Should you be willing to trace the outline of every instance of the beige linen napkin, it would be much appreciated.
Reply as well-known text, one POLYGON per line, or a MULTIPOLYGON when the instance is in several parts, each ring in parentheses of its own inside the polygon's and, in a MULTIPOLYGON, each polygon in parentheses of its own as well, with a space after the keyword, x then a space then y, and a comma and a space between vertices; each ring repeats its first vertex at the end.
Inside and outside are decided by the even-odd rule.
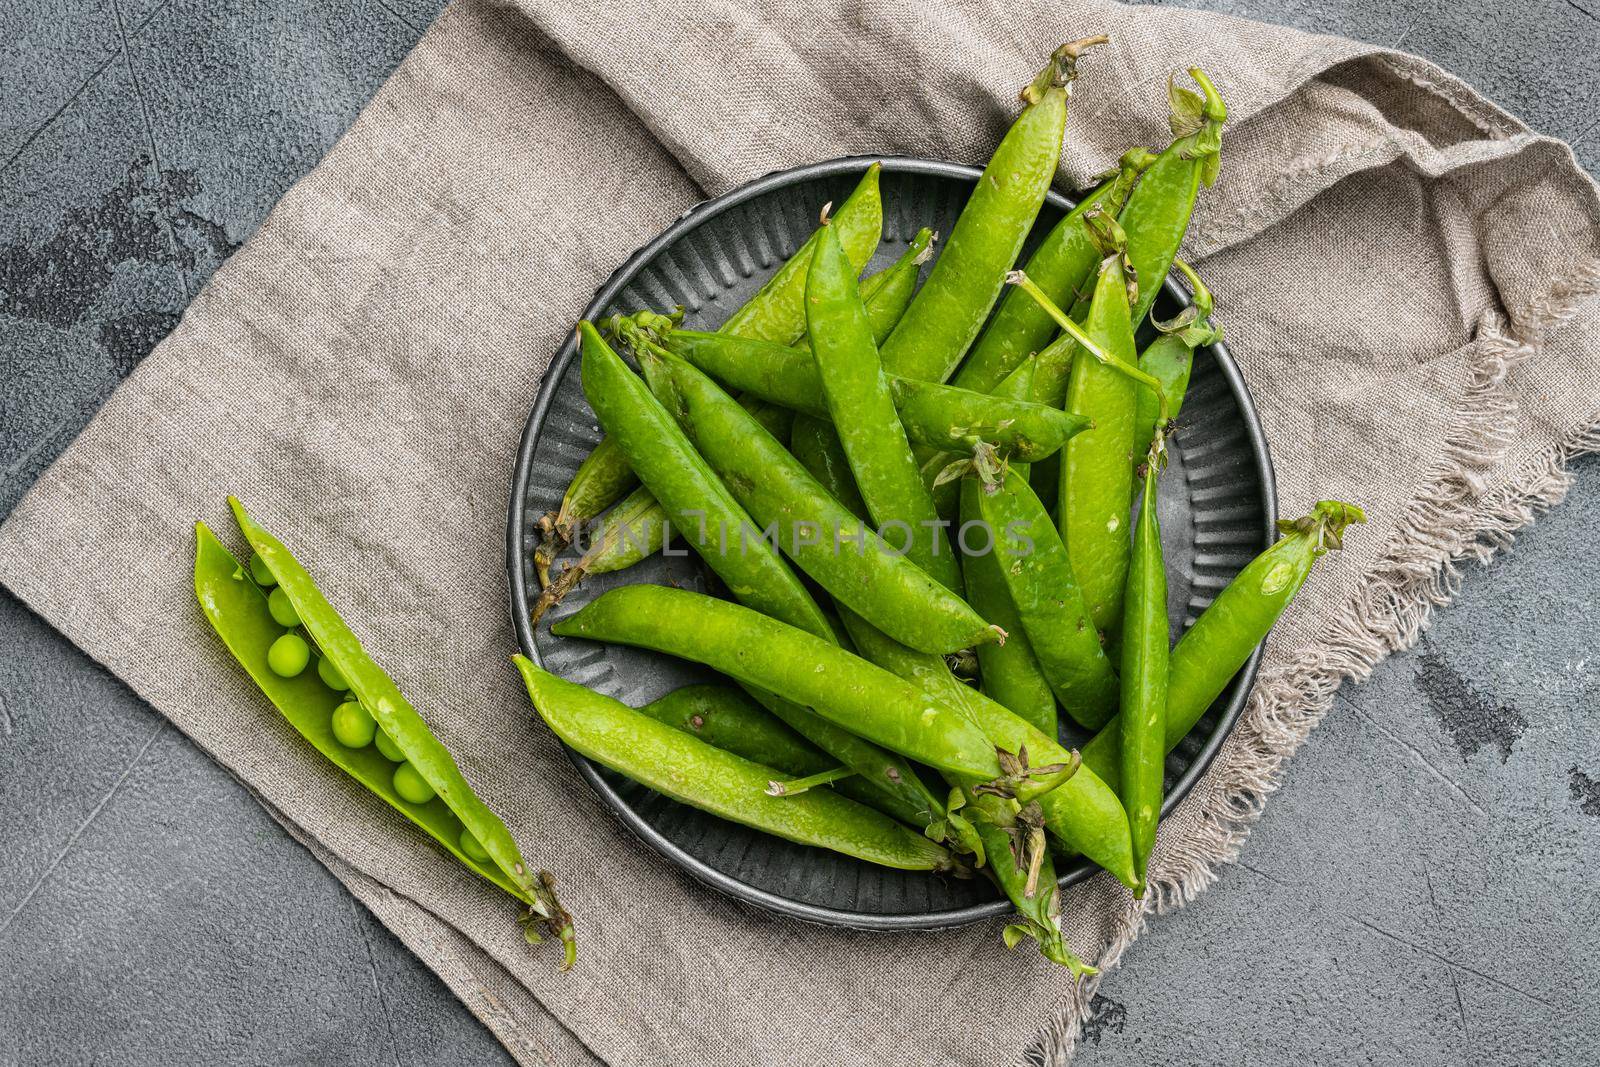
MULTIPOLYGON (((502 538, 513 449, 544 368, 596 286, 633 250, 696 200, 781 166, 850 153, 906 153, 981 162, 1014 112, 1014 94, 1057 42, 1106 31, 1114 42, 1082 63, 1062 185, 1082 184, 1131 143, 1163 144, 1167 74, 1199 62, 1233 106, 1219 186, 1204 197, 1190 241, 1263 415, 1287 513, 1327 496, 1362 502, 1373 519, 1321 568, 1272 643, 1254 700, 1212 771, 1164 829, 1153 865, 1160 907, 1185 901, 1215 878, 1338 685, 1409 641, 1452 588, 1455 561, 1490 551, 1564 489, 1563 461, 1587 446, 1600 415, 1596 191, 1563 146, 1537 136, 1447 75, 1412 57, 1203 13, 1091 3, 874 3, 808 10, 770 0, 496 6, 457 0, 317 170, 296 185, 0 529, 0 580, 253 787, 274 812, 478 1013, 520 1061, 531 1064, 994 1064, 1068 1056, 1091 989, 1027 952, 1005 953, 995 924, 930 935, 869 935, 801 925, 743 908, 690 881, 630 839, 589 794, 529 708, 511 669, 502 538), (582 961, 570 975, 520 942, 511 902, 450 862, 306 747, 241 677, 199 617, 188 583, 194 518, 229 530, 222 497, 235 491, 309 560, 357 631, 392 671, 535 861, 554 869, 580 924, 582 961)), ((1110 966, 1141 929, 1144 918, 1104 876, 1068 894, 1069 929, 1078 952, 1110 966)))

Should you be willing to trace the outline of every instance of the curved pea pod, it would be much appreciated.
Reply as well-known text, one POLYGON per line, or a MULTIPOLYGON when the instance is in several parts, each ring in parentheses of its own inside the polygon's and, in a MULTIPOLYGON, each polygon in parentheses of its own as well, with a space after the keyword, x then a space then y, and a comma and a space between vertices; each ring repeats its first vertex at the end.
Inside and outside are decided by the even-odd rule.
POLYGON ((960 566, 939 522, 930 493, 923 485, 888 382, 881 370, 867 315, 859 297, 853 269, 829 226, 824 227, 818 238, 807 286, 807 322, 823 396, 867 509, 880 531, 895 523, 904 530, 903 555, 946 587, 960 594, 960 566))
POLYGON ((1131 564, 1127 580, 1126 611, 1122 633, 1120 718, 1123 743, 1121 797, 1129 815, 1135 870, 1139 884, 1134 895, 1143 897, 1148 858, 1154 845, 1163 796, 1169 641, 1166 580, 1157 512, 1157 483, 1164 456, 1159 436, 1148 451, 1139 517, 1134 530, 1131 564))
POLYGON ((579 325, 583 356, 582 375, 585 392, 603 427, 620 448, 678 529, 742 603, 816 633, 827 633, 827 622, 813 599, 771 545, 759 536, 749 516, 697 452, 648 386, 630 371, 589 322, 579 325))
MULTIPOLYGON (((1118 370, 1084 357, 1072 369, 1066 404, 1068 410, 1093 421, 1094 426, 1068 443, 1062 457, 1059 505, 1060 531, 1094 628, 1112 634, 1120 621, 1130 553, 1129 521, 1134 469, 1133 445, 1139 386, 1118 370)), ((1138 358, 1129 306, 1130 276, 1124 268, 1121 233, 1109 216, 1092 216, 1108 226, 1108 250, 1083 327, 1085 333, 1111 357, 1126 366, 1136 366, 1138 358)))
MULTIPOLYGON (((1223 332, 1210 322, 1214 302, 1211 294, 1192 267, 1182 260, 1174 260, 1174 264, 1185 276, 1193 293, 1192 303, 1171 321, 1155 323, 1159 335, 1148 344, 1139 357, 1139 368, 1159 382, 1168 404, 1168 418, 1175 421, 1180 413, 1193 367, 1194 350, 1220 340, 1223 332)), ((1159 416, 1159 398, 1152 390, 1137 390, 1137 407, 1133 447, 1134 455, 1144 455, 1150 450, 1159 416)))
POLYGON ((348 749, 335 740, 329 723, 333 709, 351 696, 329 689, 312 670, 283 679, 266 666, 266 650, 285 630, 273 620, 260 589, 247 579, 237 561, 203 523, 198 524, 194 582, 201 609, 230 652, 293 727, 327 758, 429 834, 461 862, 529 906, 529 935, 540 926, 564 942, 564 969, 575 959, 576 943, 572 920, 555 895, 550 874, 530 870, 506 826, 471 789, 451 756, 387 674, 373 660, 290 551, 230 497, 229 504, 250 546, 292 603, 303 627, 409 764, 434 789, 435 797, 420 805, 402 799, 393 784, 394 766, 374 748, 348 749), (462 831, 471 832, 488 857, 477 859, 462 849, 462 831))
POLYGON ((949 652, 995 640, 1001 636, 960 599, 894 550, 837 502, 795 458, 714 382, 685 362, 665 355, 647 357, 659 360, 672 382, 672 411, 700 452, 763 530, 771 529, 782 550, 806 573, 831 594, 901 641, 926 651, 949 652))
MULTIPOLYGON (((1050 231, 1029 259, 1024 269, 1056 303, 1072 308, 1085 284, 1091 284, 1102 255, 1083 221, 1090 209, 1114 215, 1121 211, 1139 177, 1158 158, 1150 150, 1140 147, 1126 151, 1107 180, 1087 196, 1050 231)), ((1002 298, 998 309, 952 382, 957 386, 982 393, 993 391, 1021 362, 1047 345, 1058 331, 1053 321, 1026 293, 1011 291, 1002 298)))
POLYGON ((925 689, 935 699, 961 708, 966 717, 998 748, 1027 759, 1032 766, 1077 766, 1076 772, 1050 792, 1038 799, 1046 827, 1074 851, 1088 857, 1131 888, 1135 883, 1127 815, 1114 790, 1080 762, 1078 755, 986 696, 961 685, 940 660, 904 647, 845 611, 840 614, 862 654, 881 667, 925 689))
POLYGON ((1077 722, 1089 729, 1098 729, 1117 710, 1118 682, 1090 618, 1066 551, 1047 512, 1019 472, 1008 471, 1002 485, 991 492, 980 485, 962 491, 974 494, 977 510, 993 536, 997 562, 1040 665, 1060 703, 1077 722))
MULTIPOLYGON (((1314 562, 1330 549, 1341 547, 1346 526, 1366 521, 1363 511, 1356 506, 1336 501, 1321 501, 1304 518, 1279 524, 1287 535, 1254 559, 1229 583, 1176 644, 1170 655, 1164 728, 1166 753, 1176 748, 1238 672, 1308 578, 1314 562)), ((1113 720, 1082 748, 1084 762, 1105 780, 1120 788, 1122 760, 1122 734, 1120 720, 1113 720)))
POLYGON ((1025 108, 1002 140, 963 209, 927 279, 882 349, 884 370, 906 377, 941 382, 948 378, 982 328, 1038 214, 1056 170, 1062 148, 1069 90, 1081 52, 1106 40, 1098 36, 1064 45, 1053 54, 1048 65, 1022 93, 1025 108))
MULTIPOLYGON (((939 704, 920 689, 821 638, 738 605, 689 591, 649 585, 630 585, 610 590, 552 628, 558 635, 637 646, 699 662, 763 691, 779 693, 867 740, 939 770, 989 780, 1004 776, 993 743, 958 710, 939 704)), ((1017 783, 1016 790, 1021 799, 1043 794, 1061 783, 1056 776, 1017 783)))
MULTIPOLYGON (((930 449, 968 454, 979 441, 993 446, 997 453, 1030 463, 1059 450, 1067 440, 1087 427, 1088 419, 1018 397, 982 394, 949 386, 885 375, 897 418, 910 442, 930 449)), ((674 330, 663 337, 663 347, 732 389, 808 415, 833 420, 817 364, 812 352, 692 331, 674 330)))
POLYGON ((943 871, 956 866, 948 850, 877 811, 828 789, 814 789, 794 796, 776 797, 766 793, 771 782, 782 777, 780 771, 724 751, 627 707, 619 702, 544 671, 520 655, 514 658, 536 710, 559 738, 586 757, 673 799, 723 818, 802 844, 824 848, 888 867, 907 870, 943 871))
MULTIPOLYGON (((718 332, 792 345, 805 331, 804 297, 807 277, 818 234, 814 233, 754 295, 725 321, 718 332)), ((839 242, 857 272, 872 258, 881 238, 882 210, 880 183, 881 164, 873 163, 849 197, 830 218, 839 242)))
MULTIPOLYGON (((1007 641, 977 648, 982 691, 1050 737, 1058 735, 1057 700, 1038 660, 1000 569, 997 555, 992 551, 963 555, 967 599, 978 612, 1007 631, 1007 641)), ((962 492, 961 530, 977 529, 983 521, 976 497, 983 490, 975 480, 963 479, 959 486, 962 492)), ((958 534, 959 543, 967 534, 958 534)))

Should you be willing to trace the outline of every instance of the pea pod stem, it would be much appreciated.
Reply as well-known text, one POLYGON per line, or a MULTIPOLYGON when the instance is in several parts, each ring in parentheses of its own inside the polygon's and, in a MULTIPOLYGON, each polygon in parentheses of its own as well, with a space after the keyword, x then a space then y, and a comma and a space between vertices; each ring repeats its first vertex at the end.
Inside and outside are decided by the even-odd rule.
POLYGON ((779 797, 800 795, 813 788, 830 784, 851 776, 855 773, 852 769, 842 766, 803 777, 785 780, 775 779, 770 780, 765 791, 769 795, 779 797))
POLYGON ((1006 280, 1029 294, 1071 339, 1102 366, 1113 370, 1152 391, 1158 400, 1158 421, 1163 424, 1169 421, 1169 404, 1159 381, 1152 375, 1112 357, 1098 344, 1064 311, 1021 270, 1009 272, 1006 280))

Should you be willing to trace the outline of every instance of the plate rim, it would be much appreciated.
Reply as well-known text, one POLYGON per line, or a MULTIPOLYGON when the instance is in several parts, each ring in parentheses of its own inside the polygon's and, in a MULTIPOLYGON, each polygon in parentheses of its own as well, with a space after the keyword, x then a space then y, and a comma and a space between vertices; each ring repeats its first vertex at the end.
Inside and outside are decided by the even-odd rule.
MULTIPOLYGON (((679 847, 651 824, 606 781, 593 763, 557 738, 580 775, 608 809, 634 836, 701 882, 737 900, 796 919, 861 930, 894 931, 947 929, 1010 914, 1011 903, 1003 898, 936 912, 883 915, 809 904, 765 890, 715 868, 679 847)), ((885 172, 920 174, 976 182, 983 172, 980 166, 911 156, 858 154, 772 171, 720 195, 696 203, 624 260, 597 290, 580 315, 590 320, 609 305, 651 258, 700 225, 752 199, 789 185, 863 171, 877 161, 885 172)), ((534 638, 535 627, 526 607, 530 602, 522 557, 523 540, 530 531, 523 514, 538 437, 560 383, 578 350, 571 334, 548 364, 518 443, 508 505, 506 552, 509 610, 520 650, 536 664, 543 665, 534 638)), ((1263 506, 1262 548, 1276 540, 1277 494, 1271 456, 1253 397, 1227 344, 1220 339, 1209 346, 1241 412, 1263 506)), ((1254 688, 1265 641, 1255 649, 1230 686, 1235 690, 1210 736, 1163 802, 1162 817, 1170 815, 1208 770, 1234 728, 1254 688)), ((1102 871, 1081 857, 1059 874, 1058 883, 1063 890, 1102 871)), ((1052 188, 1045 201, 1065 213, 1076 202, 1052 188)), ((1184 305, 1191 297, 1169 273, 1163 287, 1184 305)))

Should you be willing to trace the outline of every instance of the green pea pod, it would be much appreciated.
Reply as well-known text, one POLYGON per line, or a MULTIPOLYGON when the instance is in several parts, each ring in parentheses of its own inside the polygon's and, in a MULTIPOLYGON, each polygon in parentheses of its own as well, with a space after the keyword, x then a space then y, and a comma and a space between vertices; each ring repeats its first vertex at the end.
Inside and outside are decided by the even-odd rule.
POLYGON ((1169 649, 1166 578, 1157 512, 1158 473, 1166 457, 1159 432, 1147 455, 1139 517, 1134 531, 1131 564, 1127 579, 1126 612, 1122 634, 1121 667, 1122 778, 1120 796, 1129 815, 1135 870, 1139 883, 1135 896, 1143 897, 1148 859, 1154 844, 1162 804, 1165 754, 1164 722, 1166 713, 1169 649))
POLYGON ((903 378, 889 379, 896 408, 913 441, 932 448, 952 448, 969 455, 980 443, 990 445, 998 455, 1020 463, 1033 463, 1061 450, 1071 438, 1091 427, 1089 418, 1026 400, 985 394, 903 378))
POLYGON ((825 848, 894 869, 942 871, 956 865, 946 849, 891 819, 832 790, 816 789, 783 798, 768 795, 767 788, 782 772, 721 750, 582 686, 557 678, 518 654, 514 658, 536 710, 561 740, 587 757, 666 796, 712 814, 802 844, 825 848))
MULTIPOLYGON (((1157 322, 1158 336, 1146 346, 1139 358, 1139 368, 1158 381, 1168 404, 1168 419, 1176 420, 1181 410, 1192 369, 1194 352, 1197 348, 1221 340, 1221 330, 1209 321, 1214 307, 1212 295, 1192 267, 1182 260, 1174 260, 1174 265, 1185 275, 1193 294, 1192 303, 1170 322, 1157 322)), ((1144 455, 1149 451, 1159 416, 1159 398, 1152 390, 1137 390, 1137 409, 1133 450, 1135 455, 1144 455)))
MULTIPOLYGON (((1076 852, 1090 858, 1131 888, 1135 882, 1127 816, 1114 790, 1080 763, 1078 756, 991 699, 962 685, 959 707, 999 750, 1023 756, 1034 766, 1078 765, 1078 770, 1048 794, 1038 798, 1047 828, 1076 852)), ((862 621, 840 612, 858 648, 866 658, 922 687, 933 686, 932 697, 951 704, 952 685, 960 686, 940 661, 899 645, 873 627, 858 625, 862 621)))
MULTIPOLYGON (((992 550, 963 556, 967 598, 975 610, 1007 631, 1007 641, 977 648, 983 692, 1049 736, 1056 736, 1058 728, 1056 699, 1034 651, 1021 618, 1012 600, 996 554, 992 550)), ((973 487, 963 493, 961 520, 963 531, 979 529, 983 521, 976 497, 982 491, 976 482, 963 480, 973 487)))
MULTIPOLYGON (((1072 308, 1081 289, 1091 283, 1102 256, 1082 217, 1093 209, 1115 216, 1125 204, 1140 175, 1155 161, 1157 155, 1139 146, 1123 154, 1116 169, 1105 182, 1087 196, 1053 228, 1030 257, 1024 269, 1055 302, 1072 308)), ((1054 323, 1026 293, 1011 291, 1004 296, 997 311, 952 382, 957 386, 982 393, 990 392, 1025 359, 1047 345, 1057 332, 1054 323)))
POLYGON ((1038 661, 1062 706, 1083 727, 1096 730, 1115 712, 1118 701, 1117 679, 1090 618, 1066 551, 1048 514, 1018 471, 1008 471, 1001 486, 990 492, 970 478, 962 487, 994 538, 993 552, 1038 661))
MULTIPOLYGON (((968 455, 979 442, 991 445, 1000 455, 1030 463, 1058 451, 1071 437, 1088 427, 1088 419, 1020 397, 987 395, 958 388, 886 375, 896 419, 911 443, 926 448, 968 455)), ((817 361, 811 352, 691 331, 674 330, 662 337, 663 347, 732 389, 808 415, 832 419, 817 361)))
POLYGON ((828 225, 819 235, 807 286, 807 322, 822 392, 862 496, 880 532, 893 523, 905 530, 901 546, 906 558, 957 594, 961 592, 960 568, 937 517, 931 496, 921 481, 918 468, 896 410, 889 382, 882 372, 867 316, 859 297, 853 269, 828 225))
POLYGON ((678 529, 737 599, 762 612, 815 633, 828 633, 828 623, 813 599, 772 546, 761 538, 747 514, 700 456, 644 382, 633 374, 588 321, 579 325, 583 358, 582 373, 585 394, 607 434, 614 440, 678 529))
MULTIPOLYGON (((1004 776, 993 743, 958 711, 931 701, 921 690, 826 640, 743 607, 687 590, 632 584, 610 590, 552 628, 558 635, 644 647, 704 664, 764 691, 779 693, 876 744, 943 771, 993 780, 1004 776)), ((1016 783, 1019 799, 1040 795, 1060 784, 1060 775, 1016 783)))
POLYGON ((983 326, 1039 212, 1056 171, 1062 148, 1069 90, 1080 52, 1107 39, 1095 37, 1063 45, 1053 54, 1048 65, 1022 93, 1025 108, 997 148, 963 210, 929 276, 882 350, 882 365, 887 371, 905 377, 942 383, 950 376, 983 326))
POLYGON ((557 510, 540 518, 539 527, 543 541, 535 552, 535 567, 542 586, 548 583, 549 568, 562 548, 573 541, 587 523, 638 485, 638 479, 614 441, 603 438, 579 465, 557 510))
MULTIPOLYGON (((981 646, 977 651, 982 691, 1051 737, 1058 736, 1057 701, 1031 644, 999 568, 998 558, 991 549, 981 552, 966 552, 964 543, 968 532, 983 528, 976 497, 962 489, 965 479, 950 482, 958 497, 963 564, 967 596, 974 609, 1007 632, 1006 643, 981 646)), ((1021 398, 1031 395, 1032 371, 1038 357, 1029 357, 997 388, 1021 398)), ((1026 481, 1030 465, 1018 462, 1014 456, 1009 467, 1026 481)))
POLYGON ((796 419, 791 444, 792 453, 833 497, 853 515, 864 516, 867 512, 865 502, 855 484, 843 446, 832 424, 820 418, 801 414, 796 419))
MULTIPOLYGON (((720 332, 792 345, 806 330, 804 299, 807 276, 820 230, 811 236, 747 302, 730 316, 720 328, 720 332)), ((880 241, 883 217, 880 184, 881 163, 873 163, 850 196, 831 218, 838 240, 856 271, 860 271, 872 257, 880 241)))
MULTIPOLYGON (((1114 634, 1120 619, 1129 561, 1130 542, 1128 526, 1134 463, 1130 451, 1135 435, 1138 386, 1115 369, 1086 358, 1077 361, 1070 378, 1066 409, 1094 421, 1093 427, 1067 443, 1062 460, 1059 505, 1060 531, 1095 629, 1114 634)), ((1129 306, 1130 276, 1124 271, 1122 233, 1110 216, 1090 216, 1107 226, 1107 253, 1084 324, 1084 331, 1112 357, 1127 366, 1136 366, 1138 358, 1129 306)))
MULTIPOLYGON (((1341 547, 1345 526, 1366 521, 1360 507, 1336 501, 1321 501, 1303 519, 1278 524, 1287 535, 1254 559, 1229 583, 1176 644, 1170 655, 1165 722, 1165 752, 1170 753, 1186 736, 1246 662, 1306 580, 1316 560, 1330 549, 1341 547)), ((1122 761, 1122 728, 1114 719, 1082 748, 1084 763, 1107 781, 1120 788, 1122 761)))
POLYGON ((1099 970, 1075 956, 1060 926, 1062 893, 1053 857, 1048 848, 1038 850, 1037 866, 1031 866, 1015 848, 1015 843, 1027 827, 1017 802, 989 796, 980 796, 973 801, 973 821, 988 856, 986 870, 1018 911, 1001 934, 1007 947, 1013 950, 1023 937, 1033 937, 1045 959, 1068 968, 1076 978, 1098 975, 1099 970))
MULTIPOLYGON (((603 438, 577 470, 557 511, 539 520, 546 541, 534 554, 542 585, 546 571, 562 548, 573 540, 585 525, 639 483, 617 445, 603 438)), ((804 326, 804 285, 815 239, 814 234, 758 291, 719 328, 719 332, 788 344, 797 339, 804 326)), ((832 219, 851 261, 861 268, 873 257, 881 236, 882 208, 879 178, 882 166, 874 162, 832 219)))
POLYGON ((669 406, 708 462, 756 521, 779 542, 779 547, 824 589, 899 640, 928 652, 949 652, 999 639, 1000 635, 961 600, 884 543, 880 537, 842 507, 793 456, 711 380, 688 364, 673 357, 646 353, 646 360, 660 360, 672 382, 673 403, 669 406))
POLYGON ((198 522, 194 586, 202 611, 235 658, 294 728, 326 757, 420 827, 460 861, 528 905, 530 939, 538 925, 563 941, 565 970, 576 957, 573 921, 555 896, 550 874, 530 871, 506 826, 474 793, 451 756, 387 674, 372 659, 291 552, 230 497, 234 516, 258 559, 292 603, 301 625, 349 687, 349 694, 337 692, 320 680, 321 671, 281 677, 267 665, 267 649, 285 632, 268 611, 265 596, 206 525, 198 522), (332 710, 353 695, 436 795, 420 805, 404 800, 394 785, 395 765, 373 748, 347 748, 335 740, 331 726, 332 710), (463 845, 464 832, 470 834, 486 855, 470 855, 463 845))

